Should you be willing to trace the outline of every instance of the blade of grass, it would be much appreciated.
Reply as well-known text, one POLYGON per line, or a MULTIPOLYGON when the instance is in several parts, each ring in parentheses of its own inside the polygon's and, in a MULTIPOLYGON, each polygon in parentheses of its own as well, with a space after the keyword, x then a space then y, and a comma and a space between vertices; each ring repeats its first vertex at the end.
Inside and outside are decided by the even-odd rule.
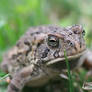
POLYGON ((0 81, 4 80, 5 78, 9 77, 10 74, 6 74, 6 75, 0 78, 0 81))
POLYGON ((73 82, 70 70, 68 59, 66 53, 65 49, 64 51, 64 55, 66 63, 66 64, 68 71, 69 83, 69 92, 74 92, 73 83, 73 82))

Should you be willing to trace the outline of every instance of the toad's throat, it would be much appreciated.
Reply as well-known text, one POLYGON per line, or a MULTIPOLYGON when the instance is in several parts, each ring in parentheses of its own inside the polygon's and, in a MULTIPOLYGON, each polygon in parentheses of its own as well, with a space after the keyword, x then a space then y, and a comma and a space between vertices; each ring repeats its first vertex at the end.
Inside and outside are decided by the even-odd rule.
MULTIPOLYGON (((85 53, 86 53, 86 50, 84 50, 81 52, 71 56, 67 56, 67 59, 70 61, 73 59, 79 58, 81 56, 85 53)), ((65 57, 61 57, 63 58, 57 58, 53 60, 51 60, 45 64, 47 64, 47 66, 58 62, 65 61, 65 57)))

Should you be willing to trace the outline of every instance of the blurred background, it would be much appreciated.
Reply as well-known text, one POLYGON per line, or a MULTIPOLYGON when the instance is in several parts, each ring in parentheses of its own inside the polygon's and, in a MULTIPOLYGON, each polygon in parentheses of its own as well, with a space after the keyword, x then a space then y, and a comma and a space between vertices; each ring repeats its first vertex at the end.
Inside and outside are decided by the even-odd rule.
MULTIPOLYGON (((65 27, 73 24, 79 24, 83 25, 84 29, 86 30, 86 34, 85 38, 87 45, 87 47, 91 49, 92 45, 91 42, 92 44, 92 0, 6 0, 0 0, 0 62, 2 59, 2 55, 5 51, 13 46, 19 38, 28 28, 32 26, 36 26, 46 24, 57 24, 65 27)), ((3 85, 8 85, 5 83, 0 82, 0 92, 6 92, 3 90, 6 90, 6 86, 5 89, 3 85)), ((1 70, 0 72, 0 76, 1 78, 4 74, 1 70)), ((82 74, 86 74, 85 73, 85 71, 83 70, 82 74)), ((85 75, 81 76, 83 77, 85 75)))

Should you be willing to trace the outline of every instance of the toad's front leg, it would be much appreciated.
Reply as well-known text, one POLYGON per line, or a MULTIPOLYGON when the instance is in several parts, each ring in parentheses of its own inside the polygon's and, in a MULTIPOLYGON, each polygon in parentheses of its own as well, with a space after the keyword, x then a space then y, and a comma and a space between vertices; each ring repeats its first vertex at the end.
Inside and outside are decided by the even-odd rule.
POLYGON ((31 75, 33 72, 34 65, 30 65, 30 66, 23 68, 20 72, 16 73, 12 80, 11 81, 8 87, 8 92, 21 92, 23 88, 28 81, 30 81, 31 77, 32 79, 31 75))

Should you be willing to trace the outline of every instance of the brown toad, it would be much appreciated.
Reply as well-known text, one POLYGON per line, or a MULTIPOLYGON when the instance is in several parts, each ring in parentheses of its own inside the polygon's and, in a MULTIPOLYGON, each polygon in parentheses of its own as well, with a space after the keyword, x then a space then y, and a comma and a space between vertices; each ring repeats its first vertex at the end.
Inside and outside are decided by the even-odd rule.
POLYGON ((33 27, 28 30, 25 34, 26 35, 22 36, 15 46, 7 52, 4 56, 3 61, 1 66, 4 71, 11 74, 12 79, 8 87, 8 91, 6 92, 21 92, 21 91, 25 85, 35 86, 39 86, 45 84, 49 79, 53 79, 61 73, 63 69, 67 69, 65 61, 64 53, 64 49, 66 51, 67 57, 69 61, 70 67, 71 69, 75 67, 76 66, 81 55, 83 55, 83 54, 86 49, 85 42, 83 36, 85 31, 83 29, 81 25, 75 25, 67 27, 62 27, 54 25, 50 25, 46 26, 43 26, 33 27))

